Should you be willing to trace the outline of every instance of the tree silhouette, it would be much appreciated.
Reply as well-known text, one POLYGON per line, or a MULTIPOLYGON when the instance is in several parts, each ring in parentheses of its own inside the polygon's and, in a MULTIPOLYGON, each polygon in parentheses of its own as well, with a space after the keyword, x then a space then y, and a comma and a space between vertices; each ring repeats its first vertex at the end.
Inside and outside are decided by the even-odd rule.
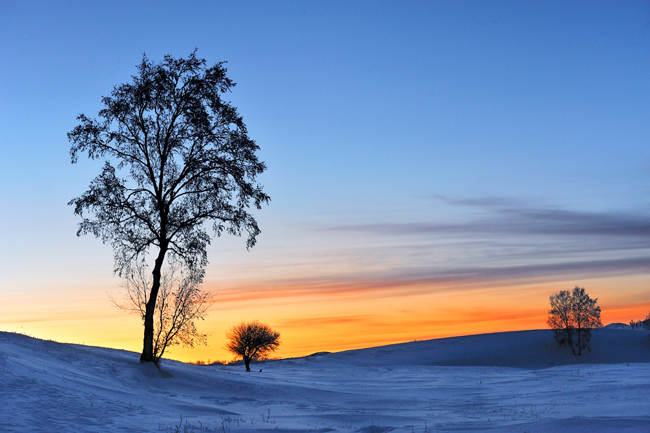
POLYGON ((258 209, 270 200, 255 179, 267 168, 256 156, 258 146, 249 136, 242 118, 231 104, 222 100, 222 95, 236 85, 227 77, 223 61, 207 68, 205 59, 196 58, 196 51, 185 59, 166 56, 160 64, 154 64, 144 56, 132 83, 115 86, 109 97, 102 97, 104 108, 98 114, 99 120, 87 118, 83 113, 76 119, 81 122, 68 135, 72 163, 76 163, 80 154, 87 153, 89 158, 105 160, 103 170, 91 183, 87 192, 69 203, 82 218, 77 235, 90 233, 113 245, 116 273, 121 275, 146 256, 153 245, 155 252, 151 287, 145 311, 143 349, 140 362, 153 362, 154 313, 160 286, 161 270, 168 253, 202 279, 207 259, 206 247, 213 237, 207 232, 206 223, 211 223, 214 235, 219 236, 224 232, 239 236, 246 231, 248 235, 246 248, 254 246, 260 230, 249 210, 251 203, 258 209), (92 218, 84 217, 84 212, 90 213, 92 218))
POLYGON ((591 299, 584 288, 575 287, 572 292, 562 291, 550 296, 550 302, 551 308, 547 322, 554 332, 554 338, 560 346, 568 345, 574 355, 580 356, 584 348, 591 350, 590 342, 591 334, 591 329, 600 328, 602 324, 600 318, 601 309, 596 304, 598 299, 591 299))
POLYGON ((247 323, 243 322, 227 331, 226 336, 229 341, 225 346, 226 349, 237 356, 241 356, 244 361, 246 367, 246 371, 250 371, 250 362, 264 357, 278 348, 280 344, 280 334, 272 329, 267 325, 263 324, 258 321, 247 323))

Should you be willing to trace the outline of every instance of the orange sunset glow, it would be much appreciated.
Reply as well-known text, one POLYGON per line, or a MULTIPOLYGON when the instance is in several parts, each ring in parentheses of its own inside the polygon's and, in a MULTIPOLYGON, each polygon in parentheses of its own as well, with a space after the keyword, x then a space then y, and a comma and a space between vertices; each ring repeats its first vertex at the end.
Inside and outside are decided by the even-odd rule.
MULTIPOLYGON (((650 301, 645 285, 645 277, 636 277, 542 283, 508 288, 472 286, 453 290, 443 285, 410 287, 398 296, 394 296, 394 288, 373 288, 368 284, 320 284, 318 292, 306 286, 247 289, 239 287, 217 292, 207 320, 200 324, 202 331, 209 334, 208 345, 188 349, 177 346, 170 349, 169 358, 189 362, 200 360, 229 361, 233 358, 223 348, 226 330, 240 321, 258 319, 281 331, 283 344, 275 355, 283 358, 303 356, 322 351, 338 351, 418 340, 475 334, 547 328, 548 295, 578 284, 591 288, 590 292, 599 299, 604 323, 624 322, 644 318, 650 308, 650 301), (620 296, 624 285, 626 296, 620 296)), ((45 294, 35 295, 46 297, 48 307, 20 310, 6 308, 0 311, 4 319, 4 329, 16 331, 59 341, 126 349, 138 352, 141 348, 141 322, 137 317, 121 313, 109 304, 107 295, 89 296, 79 292, 66 295, 77 302, 60 302, 45 294), (89 310, 84 312, 79 303, 89 310)), ((11 304, 12 299, 6 297, 3 305, 11 304)))

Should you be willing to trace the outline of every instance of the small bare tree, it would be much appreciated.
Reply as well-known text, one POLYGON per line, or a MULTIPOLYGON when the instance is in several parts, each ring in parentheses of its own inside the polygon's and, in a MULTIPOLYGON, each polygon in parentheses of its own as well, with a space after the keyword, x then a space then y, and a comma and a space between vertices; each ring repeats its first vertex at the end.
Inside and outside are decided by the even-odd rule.
MULTIPOLYGON (((153 348, 154 362, 158 366, 167 348, 177 345, 188 347, 207 344, 207 335, 199 333, 196 327, 196 320, 204 320, 208 309, 211 305, 212 295, 201 288, 202 278, 200 271, 184 269, 178 262, 171 262, 161 274, 161 282, 154 317, 154 329, 153 348)), ((152 282, 152 274, 148 271, 145 263, 141 262, 131 268, 131 272, 125 276, 123 285, 126 295, 123 301, 119 303, 113 300, 116 307, 123 311, 138 314, 145 320, 146 310, 152 282)))
POLYGON ((267 325, 261 323, 256 320, 247 324, 243 322, 238 325, 234 326, 227 331, 226 336, 229 341, 225 346, 225 349, 243 359, 246 367, 246 371, 250 371, 250 361, 263 358, 278 348, 280 344, 280 333, 273 330, 267 325))
POLYGON ((556 342, 561 346, 566 345, 570 347, 574 355, 580 356, 583 349, 591 350, 590 342, 591 334, 591 329, 596 329, 602 326, 600 318, 601 309, 596 304, 598 299, 591 299, 584 288, 575 287, 572 292, 562 291, 549 297, 551 308, 547 322, 549 326, 553 329, 556 342))

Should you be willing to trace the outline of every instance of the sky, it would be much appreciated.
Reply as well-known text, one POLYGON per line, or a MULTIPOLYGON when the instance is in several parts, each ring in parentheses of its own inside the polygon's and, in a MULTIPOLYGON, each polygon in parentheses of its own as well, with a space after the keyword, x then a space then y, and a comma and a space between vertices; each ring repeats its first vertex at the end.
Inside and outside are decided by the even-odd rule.
POLYGON ((269 169, 258 178, 272 201, 254 214, 262 231, 256 246, 247 252, 244 238, 223 236, 212 241, 204 286, 216 299, 200 329, 209 334, 207 348, 172 348, 169 357, 186 361, 232 359, 223 348, 226 329, 242 321, 260 320, 282 333, 281 358, 415 340, 489 332, 545 328, 550 294, 580 286, 599 302, 604 323, 643 319, 650 310, 650 147, 650 3, 641 1, 529 1, 171 2, 0 1, 0 228, 0 330, 21 332, 41 338, 141 351, 141 318, 118 311, 109 300, 122 295, 121 279, 113 274, 112 248, 91 236, 76 237, 78 220, 68 202, 84 193, 102 165, 84 158, 71 165, 67 136, 81 113, 94 118, 114 86, 129 82, 144 54, 155 63, 165 56, 184 57, 195 51, 210 64, 227 61, 228 76, 237 84, 227 98, 238 108, 269 169))

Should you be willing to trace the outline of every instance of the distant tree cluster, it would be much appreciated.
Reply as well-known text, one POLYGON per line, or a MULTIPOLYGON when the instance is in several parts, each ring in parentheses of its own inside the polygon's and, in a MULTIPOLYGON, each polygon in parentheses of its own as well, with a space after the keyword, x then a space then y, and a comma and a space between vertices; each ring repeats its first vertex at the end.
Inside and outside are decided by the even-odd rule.
POLYGON ((569 346, 575 356, 580 356, 583 349, 591 350, 590 342, 591 330, 603 327, 600 318, 601 309, 596 304, 598 299, 591 299, 584 288, 575 287, 572 292, 562 291, 549 297, 551 307, 547 323, 553 329, 556 342, 561 346, 569 346))
POLYGON ((634 329, 638 327, 642 327, 647 330, 650 330, 650 313, 648 313, 648 314, 644 320, 640 320, 636 321, 632 320, 630 322, 630 326, 634 329))

